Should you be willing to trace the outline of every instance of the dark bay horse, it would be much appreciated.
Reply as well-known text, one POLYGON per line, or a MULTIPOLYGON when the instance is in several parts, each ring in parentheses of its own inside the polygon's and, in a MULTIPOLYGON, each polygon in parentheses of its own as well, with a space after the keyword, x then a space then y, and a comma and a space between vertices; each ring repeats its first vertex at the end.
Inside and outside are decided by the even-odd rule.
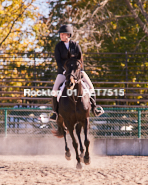
POLYGON ((81 69, 82 63, 80 59, 81 58, 81 54, 76 58, 69 58, 65 64, 66 73, 65 74, 66 78, 65 87, 63 91, 62 96, 59 101, 58 112, 58 120, 57 118, 58 130, 53 134, 60 137, 64 136, 65 142, 65 158, 69 160, 71 156, 70 149, 69 149, 67 144, 66 135, 67 131, 68 131, 72 139, 72 143, 76 153, 77 164, 77 168, 82 168, 81 161, 83 160, 85 164, 90 164, 89 147, 90 142, 88 138, 89 122, 89 113, 91 108, 90 99, 88 94, 83 95, 83 90, 81 82, 81 69), (81 141, 81 137, 80 134, 83 127, 84 131, 84 134, 85 138, 84 143, 86 151, 84 153, 84 148, 81 141), (78 144, 75 137, 74 132, 75 129, 79 141, 81 154, 79 156, 78 149, 78 144))

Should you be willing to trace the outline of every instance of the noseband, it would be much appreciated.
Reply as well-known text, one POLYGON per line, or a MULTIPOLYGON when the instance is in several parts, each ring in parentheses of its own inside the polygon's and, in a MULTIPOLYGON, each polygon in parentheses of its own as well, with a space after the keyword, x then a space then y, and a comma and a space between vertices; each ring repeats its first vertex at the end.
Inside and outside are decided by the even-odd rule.
POLYGON ((81 79, 77 79, 79 78, 72 74, 68 74, 67 73, 66 78, 69 76, 72 76, 74 78, 75 82, 77 82, 81 79))

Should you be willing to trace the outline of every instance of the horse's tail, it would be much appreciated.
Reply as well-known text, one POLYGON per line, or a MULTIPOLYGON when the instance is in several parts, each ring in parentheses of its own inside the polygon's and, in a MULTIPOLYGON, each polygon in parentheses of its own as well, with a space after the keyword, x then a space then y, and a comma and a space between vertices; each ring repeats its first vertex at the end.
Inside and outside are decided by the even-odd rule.
POLYGON ((52 131, 51 129, 52 134, 57 137, 60 138, 64 137, 64 129, 60 126, 58 124, 58 128, 57 131, 53 125, 52 123, 51 125, 53 129, 52 131))

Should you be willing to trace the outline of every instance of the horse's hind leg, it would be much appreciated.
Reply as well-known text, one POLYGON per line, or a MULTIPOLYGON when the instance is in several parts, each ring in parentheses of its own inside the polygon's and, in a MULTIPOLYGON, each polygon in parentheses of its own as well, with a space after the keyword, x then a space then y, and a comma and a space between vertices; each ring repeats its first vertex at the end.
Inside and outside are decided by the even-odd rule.
POLYGON ((84 145, 85 143, 86 150, 84 158, 84 163, 86 164, 90 164, 89 150, 89 146, 90 142, 88 139, 88 135, 89 125, 89 118, 86 118, 84 126, 84 130, 85 138, 84 145))
POLYGON ((77 165, 76 167, 79 169, 83 168, 82 167, 81 163, 79 162, 81 162, 80 157, 78 153, 78 143, 76 141, 74 134, 74 128, 70 130, 69 131, 69 132, 71 136, 73 142, 73 146, 75 150, 76 153, 77 165))
POLYGON ((81 133, 82 126, 79 122, 76 126, 76 134, 77 134, 80 146, 81 155, 80 153, 81 160, 83 160, 84 154, 84 150, 81 140, 80 132, 81 133))
POLYGON ((71 155, 70 150, 67 145, 66 134, 66 130, 64 130, 64 135, 65 145, 65 149, 66 153, 65 151, 65 157, 67 160, 71 160, 71 155))

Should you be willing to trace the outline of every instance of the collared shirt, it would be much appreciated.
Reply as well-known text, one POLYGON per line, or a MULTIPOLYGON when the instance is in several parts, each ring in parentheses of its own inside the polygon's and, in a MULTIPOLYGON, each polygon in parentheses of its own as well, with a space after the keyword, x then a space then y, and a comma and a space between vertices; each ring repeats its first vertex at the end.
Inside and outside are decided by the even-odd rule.
POLYGON ((63 41, 61 41, 56 45, 55 50, 55 58, 57 63, 58 69, 58 74, 63 74, 64 69, 63 68, 64 65, 68 58, 68 51, 72 54, 70 55, 74 55, 76 58, 79 53, 80 52, 82 56, 82 52, 80 47, 78 43, 75 42, 70 40, 69 43, 69 48, 67 49, 63 41))
POLYGON ((69 42, 65 43, 64 41, 64 43, 67 49, 69 49, 69 42))

